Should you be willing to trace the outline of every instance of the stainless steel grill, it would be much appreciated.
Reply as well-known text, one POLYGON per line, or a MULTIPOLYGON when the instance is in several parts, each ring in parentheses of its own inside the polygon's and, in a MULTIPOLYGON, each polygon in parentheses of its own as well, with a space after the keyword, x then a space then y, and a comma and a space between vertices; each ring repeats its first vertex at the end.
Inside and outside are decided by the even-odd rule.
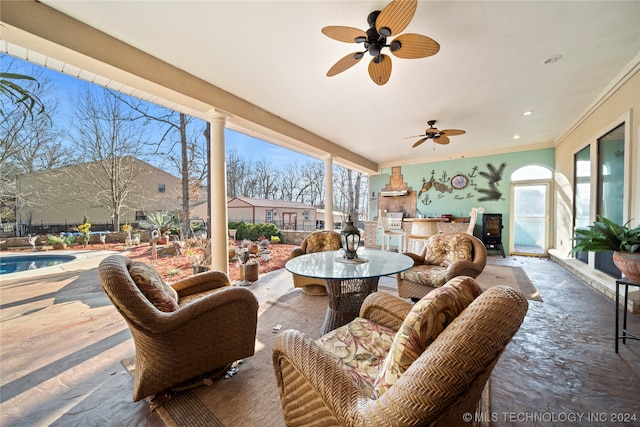
POLYGON ((403 212, 386 212, 388 226, 390 230, 402 230, 402 224, 403 212))

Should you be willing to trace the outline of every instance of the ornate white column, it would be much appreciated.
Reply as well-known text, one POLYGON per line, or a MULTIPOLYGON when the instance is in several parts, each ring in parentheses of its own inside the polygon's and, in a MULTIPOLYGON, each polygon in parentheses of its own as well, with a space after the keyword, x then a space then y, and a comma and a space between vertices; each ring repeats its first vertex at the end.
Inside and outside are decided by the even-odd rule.
POLYGON ((210 180, 209 201, 211 214, 209 236, 210 240, 212 269, 228 273, 228 228, 227 205, 226 160, 225 130, 226 117, 213 109, 207 115, 211 130, 210 135, 210 155, 209 160, 210 180))
POLYGON ((333 203, 333 175, 332 171, 333 161, 333 156, 329 155, 324 159, 325 173, 325 230, 334 230, 333 203))

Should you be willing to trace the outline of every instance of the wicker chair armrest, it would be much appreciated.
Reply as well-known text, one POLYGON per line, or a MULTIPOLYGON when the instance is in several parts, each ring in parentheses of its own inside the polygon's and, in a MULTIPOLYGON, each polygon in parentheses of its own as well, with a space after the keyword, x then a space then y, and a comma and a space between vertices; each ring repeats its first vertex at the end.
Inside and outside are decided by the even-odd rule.
POLYGON ((412 304, 394 295, 384 292, 376 292, 369 295, 364 301, 360 311, 360 317, 364 318, 376 323, 390 328, 397 331, 401 326, 405 318, 412 308, 412 304))
POLYGON ((290 252, 290 259, 304 254, 305 252, 299 247, 294 247, 290 252))
POLYGON ((483 242, 475 236, 471 236, 471 239, 473 247, 473 255, 474 253, 473 262, 478 265, 481 271, 485 267, 487 260, 487 251, 485 246, 483 242))
MULTIPOLYGON (((225 287, 214 293, 205 295, 192 301, 173 312, 166 313, 158 311, 156 316, 150 324, 143 326, 150 332, 159 334, 172 332, 189 325, 195 318, 203 316, 210 317, 212 322, 218 323, 226 321, 220 316, 224 309, 228 309, 233 312, 246 317, 245 321, 249 324, 255 324, 257 320, 258 301, 253 293, 249 290, 245 288, 235 287, 225 287)), ((230 323, 229 328, 234 327, 230 323)))
POLYGON ((314 419, 317 425, 323 424, 332 425, 357 425, 358 409, 364 407, 370 398, 359 388, 333 358, 319 347, 314 341, 301 332, 294 330, 286 330, 277 336, 273 346, 272 357, 277 385, 280 393, 286 425, 296 425, 296 418, 314 419), (313 412, 299 410, 303 407, 313 408, 313 412))
POLYGON ((460 276, 469 276, 475 278, 482 272, 483 268, 477 264, 471 261, 467 260, 458 260, 451 263, 447 268, 445 272, 447 281, 455 277, 460 276))
POLYGON ((414 265, 415 266, 416 266, 424 264, 425 260, 425 256, 426 250, 423 250, 421 255, 420 253, 420 255, 408 252, 405 252, 404 255, 408 256, 413 259, 414 265))
POLYGON ((194 275, 171 284, 170 284, 178 293, 179 297, 184 297, 190 295, 196 294, 231 285, 228 277, 225 273, 218 271, 208 271, 194 275))

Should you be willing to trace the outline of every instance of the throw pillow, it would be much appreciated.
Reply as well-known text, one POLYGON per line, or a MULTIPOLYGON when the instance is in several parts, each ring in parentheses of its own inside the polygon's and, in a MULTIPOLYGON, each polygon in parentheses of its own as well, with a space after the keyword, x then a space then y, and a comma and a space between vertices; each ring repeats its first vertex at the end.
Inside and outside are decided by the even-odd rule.
POLYGON ((179 309, 178 300, 178 294, 172 287, 165 283, 157 270, 150 265, 140 262, 134 262, 129 269, 129 273, 131 277, 145 297, 159 310, 165 312, 171 312, 179 309))
POLYGON ((446 257, 445 261, 446 267, 455 261, 462 260, 473 260, 473 245, 469 236, 465 233, 462 233, 452 236, 450 240, 451 248, 446 257))
POLYGON ((383 395, 402 375, 409 367, 437 337, 481 292, 479 285, 473 278, 466 276, 459 276, 448 281, 445 285, 432 291, 415 304, 411 311, 407 316, 395 337, 388 354, 374 383, 374 391, 372 397, 377 398, 383 395))

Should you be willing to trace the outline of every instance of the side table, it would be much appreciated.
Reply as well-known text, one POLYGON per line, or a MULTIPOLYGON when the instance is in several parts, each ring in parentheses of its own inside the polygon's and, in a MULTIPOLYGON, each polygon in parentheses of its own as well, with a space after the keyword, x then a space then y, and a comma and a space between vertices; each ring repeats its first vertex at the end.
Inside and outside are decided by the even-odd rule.
POLYGON ((618 353, 618 342, 621 338, 623 344, 626 344, 626 339, 631 339, 640 340, 640 337, 631 333, 627 329, 627 318, 628 290, 629 286, 633 286, 640 287, 640 283, 636 283, 631 281, 625 277, 616 280, 616 310, 615 341, 615 352, 618 353), (622 335, 619 334, 619 312, 620 308, 619 301, 619 289, 621 285, 624 286, 624 298, 622 335))

